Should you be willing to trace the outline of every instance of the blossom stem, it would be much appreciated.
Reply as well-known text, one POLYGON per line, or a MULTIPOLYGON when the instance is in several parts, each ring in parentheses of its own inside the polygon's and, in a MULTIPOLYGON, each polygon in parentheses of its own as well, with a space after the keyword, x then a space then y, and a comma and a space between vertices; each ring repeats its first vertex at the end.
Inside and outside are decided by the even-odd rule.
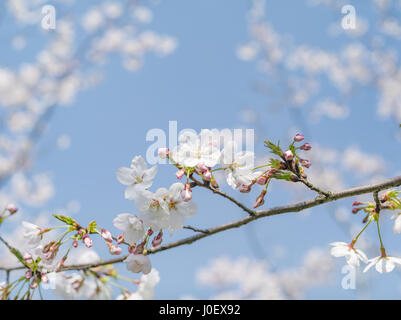
POLYGON ((139 283, 138 281, 129 277, 119 274, 116 276, 120 279, 122 279, 134 284, 138 285, 139 283))
POLYGON ((39 295, 41 300, 44 300, 41 290, 41 287, 39 283, 38 285, 38 289, 39 295))
POLYGON ((353 246, 357 241, 358 239, 361 235, 366 229, 368 227, 372 220, 369 220, 369 221, 365 226, 359 233, 352 241, 353 246))
POLYGON ((378 234, 380 242, 381 247, 379 248, 384 249, 384 245, 383 244, 380 230, 379 221, 380 220, 376 220, 377 224, 378 234))
POLYGON ((22 284, 17 293, 16 298, 19 297, 20 294, 25 285, 28 281, 27 279, 24 279, 24 281, 22 281, 22 284))

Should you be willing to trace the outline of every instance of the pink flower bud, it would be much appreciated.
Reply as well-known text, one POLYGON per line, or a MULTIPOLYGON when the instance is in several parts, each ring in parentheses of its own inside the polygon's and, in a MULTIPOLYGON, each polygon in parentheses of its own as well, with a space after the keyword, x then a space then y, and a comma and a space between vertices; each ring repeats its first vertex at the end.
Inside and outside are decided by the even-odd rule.
POLYGON ((263 205, 264 203, 264 198, 266 194, 266 190, 263 190, 259 196, 257 198, 254 204, 254 208, 257 208, 263 205))
POLYGON ((186 184, 184 188, 185 189, 181 191, 181 198, 182 198, 184 202, 190 202, 188 201, 192 200, 192 191, 189 184, 186 184))
POLYGON ((244 193, 249 193, 251 190, 251 185, 242 185, 244 184, 240 185, 239 188, 238 186, 239 192, 244 193))
POLYGON ((280 170, 275 168, 271 168, 271 170, 270 168, 267 174, 267 177, 272 177, 275 173, 279 173, 280 171, 280 170))
POLYGON ((212 173, 208 170, 206 171, 202 174, 203 178, 203 180, 207 181, 211 181, 212 179, 212 173))
POLYGON ((305 137, 304 136, 300 134, 296 134, 294 138, 295 143, 296 142, 300 142, 303 141, 305 137))
POLYGON ((216 180, 212 177, 212 180, 210 182, 211 186, 215 189, 218 189, 219 187, 219 186, 216 180))
POLYGON ((38 283, 37 283, 36 279, 33 279, 33 280, 30 285, 31 290, 32 289, 36 289, 38 287, 38 283))
POLYGON ((6 210, 10 212, 11 215, 16 213, 18 210, 18 208, 13 204, 8 204, 6 208, 6 210))
POLYGON ((155 247, 159 246, 162 243, 163 239, 163 233, 164 232, 160 231, 157 236, 156 236, 152 242, 152 246, 155 247))
POLYGON ((25 261, 29 261, 32 260, 32 255, 28 253, 25 253, 23 257, 25 261))
POLYGON ((301 150, 305 150, 306 151, 311 150, 311 145, 308 143, 306 143, 300 147, 301 150))
POLYGON ((32 275, 32 271, 31 270, 27 270, 25 273, 25 278, 27 279, 31 279, 33 274, 32 275))
POLYGON ((148 229, 147 234, 149 235, 147 236, 152 236, 154 232, 152 229, 148 229))
POLYGON ((170 152, 169 148, 159 148, 158 151, 158 155, 161 159, 165 159, 165 158, 169 157, 169 152, 170 152))
POLYGON ((117 244, 119 244, 119 245, 123 243, 124 241, 124 234, 122 234, 118 236, 117 239, 117 244))
POLYGON ((104 229, 101 230, 101 235, 105 240, 105 241, 109 242, 113 242, 113 238, 110 232, 104 229))
POLYGON ((305 168, 309 168, 311 166, 311 162, 310 161, 305 159, 301 159, 301 162, 302 166, 307 167, 305 168))
POLYGON ((292 160, 294 156, 291 150, 288 150, 283 153, 284 158, 288 161, 292 160))
POLYGON ((109 249, 110 249, 109 252, 110 250, 110 254, 115 255, 120 255, 122 252, 122 248, 114 245, 111 245, 109 249))
POLYGON ((352 205, 352 206, 356 206, 364 204, 364 203, 359 201, 355 201, 352 205))
POLYGON ((176 172, 176 176, 178 179, 182 179, 182 178, 185 174, 185 170, 183 169, 181 169, 176 172))
POLYGON ((267 183, 268 177, 266 174, 260 177, 256 180, 256 183, 263 186, 264 185, 267 183))
POLYGON ((93 243, 89 236, 86 233, 83 237, 83 242, 87 248, 91 248, 93 245, 93 243))
POLYGON ((202 173, 203 173, 209 170, 209 168, 205 165, 203 163, 199 163, 196 165, 196 169, 202 173))
POLYGON ((55 271, 56 272, 57 272, 63 267, 65 262, 67 258, 65 256, 56 264, 55 271))
POLYGON ((73 247, 76 248, 78 247, 78 242, 79 241, 75 240, 73 242, 73 247))
POLYGON ((146 242, 143 242, 141 243, 136 247, 135 248, 133 251, 132 248, 130 252, 136 255, 141 254, 143 254, 144 249, 146 242))

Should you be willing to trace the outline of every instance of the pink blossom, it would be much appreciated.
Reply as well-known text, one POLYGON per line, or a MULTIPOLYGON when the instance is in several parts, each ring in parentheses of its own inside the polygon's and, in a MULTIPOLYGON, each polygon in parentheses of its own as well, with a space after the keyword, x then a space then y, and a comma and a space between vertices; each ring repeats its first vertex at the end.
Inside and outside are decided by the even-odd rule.
POLYGON ((178 179, 182 179, 182 178, 185 174, 185 170, 183 169, 181 169, 176 172, 176 176, 178 179))
POLYGON ((158 151, 158 156, 162 159, 167 159, 165 158, 169 157, 169 152, 170 152, 169 148, 159 148, 158 151))
POLYGON ((84 243, 87 248, 91 248, 93 246, 93 242, 87 234, 86 233, 83 237, 83 239, 82 239, 84 243))
POLYGON ((191 200, 192 200, 192 191, 189 184, 186 184, 184 188, 185 189, 181 191, 181 196, 183 200, 183 201, 188 202, 191 200))
POLYGON ((300 147, 301 150, 305 150, 306 151, 311 150, 312 147, 311 146, 309 143, 306 143, 300 147))
POLYGON ((303 141, 305 137, 304 136, 300 134, 296 134, 294 138, 294 141, 299 142, 303 141))
POLYGON ((286 150, 288 151, 285 151, 283 155, 286 160, 288 161, 292 160, 294 156, 291 150, 286 150))
POLYGON ((101 232, 101 236, 108 242, 112 242, 113 240, 113 238, 110 232, 104 229, 102 229, 101 232))

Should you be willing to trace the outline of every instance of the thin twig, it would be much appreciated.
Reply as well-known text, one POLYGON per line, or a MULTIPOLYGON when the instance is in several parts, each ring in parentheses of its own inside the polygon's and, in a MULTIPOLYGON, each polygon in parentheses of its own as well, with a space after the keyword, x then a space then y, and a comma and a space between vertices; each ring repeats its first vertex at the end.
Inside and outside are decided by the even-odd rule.
POLYGON ((203 183, 199 181, 195 178, 192 176, 191 175, 191 180, 192 180, 199 186, 207 189, 213 192, 214 193, 219 195, 227 199, 235 204, 246 212, 250 215, 252 216, 256 214, 256 211, 253 210, 247 207, 243 204, 234 198, 223 192, 217 189, 212 188, 210 185, 203 183))

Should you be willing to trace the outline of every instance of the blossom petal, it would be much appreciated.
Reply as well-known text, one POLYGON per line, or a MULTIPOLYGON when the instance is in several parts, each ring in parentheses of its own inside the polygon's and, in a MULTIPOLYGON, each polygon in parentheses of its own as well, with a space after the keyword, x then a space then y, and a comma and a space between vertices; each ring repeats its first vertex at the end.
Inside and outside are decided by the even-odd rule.
POLYGON ((132 174, 132 169, 124 167, 122 167, 118 169, 116 176, 120 183, 124 185, 130 185, 134 183, 135 181, 135 179, 132 174))

